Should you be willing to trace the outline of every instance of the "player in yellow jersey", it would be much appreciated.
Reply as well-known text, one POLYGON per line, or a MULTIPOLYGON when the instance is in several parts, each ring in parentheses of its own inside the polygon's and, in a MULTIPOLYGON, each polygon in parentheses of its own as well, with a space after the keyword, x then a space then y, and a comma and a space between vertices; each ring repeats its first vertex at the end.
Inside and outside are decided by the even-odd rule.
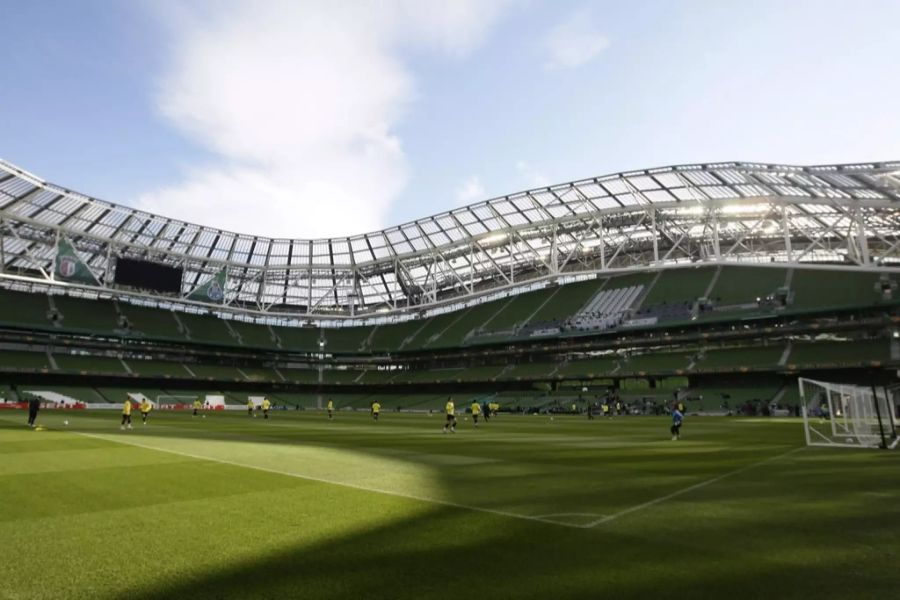
POLYGON ((145 425, 147 424, 147 419, 149 414, 152 409, 152 405, 148 398, 144 397, 140 404, 140 409, 142 420, 142 424, 145 425))
POLYGON ((334 406, 333 401, 330 397, 329 399, 326 408, 329 420, 333 420, 333 416, 334 406))
POLYGON ((126 397, 126 399, 123 404, 122 417, 120 428, 122 430, 126 429, 126 423, 127 425, 127 429, 132 429, 131 419, 132 403, 130 398, 126 397))
POLYGON ((445 405, 446 421, 443 427, 443 433, 447 433, 448 429, 451 433, 455 433, 456 420, 455 411, 455 404, 452 397, 448 397, 448 400, 445 405))
POLYGON ((262 410, 264 415, 264 419, 268 419, 268 413, 271 406, 271 404, 268 398, 264 397, 262 404, 262 410))
POLYGON ((198 415, 201 408, 202 408, 202 404, 200 400, 196 399, 193 403, 193 410, 192 417, 198 415))
POLYGON ((248 399, 247 406, 248 416, 255 417, 254 410, 254 406, 255 408, 254 402, 250 399, 248 399))
POLYGON ((373 419, 377 422, 379 417, 379 414, 381 409, 381 405, 378 401, 374 401, 371 406, 371 411, 373 419))
POLYGON ((477 400, 473 400, 471 407, 471 411, 474 425, 477 429, 478 426, 478 419, 481 412, 481 408, 477 400))

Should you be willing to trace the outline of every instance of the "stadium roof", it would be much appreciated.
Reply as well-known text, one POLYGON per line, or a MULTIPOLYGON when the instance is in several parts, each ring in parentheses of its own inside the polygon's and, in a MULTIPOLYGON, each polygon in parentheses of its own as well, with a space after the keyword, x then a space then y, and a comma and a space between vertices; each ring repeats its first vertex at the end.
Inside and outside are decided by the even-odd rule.
POLYGON ((899 258, 900 162, 807 166, 730 162, 666 167, 612 174, 510 194, 378 231, 348 237, 304 240, 252 236, 172 219, 86 196, 45 181, 7 162, 0 161, 0 260, 4 278, 51 283, 58 237, 69 240, 108 290, 116 257, 142 258, 184 268, 183 296, 224 268, 228 275, 226 306, 245 311, 318 317, 341 317, 426 308, 496 290, 567 275, 659 266, 686 261, 839 262, 864 268, 888 265, 899 258))

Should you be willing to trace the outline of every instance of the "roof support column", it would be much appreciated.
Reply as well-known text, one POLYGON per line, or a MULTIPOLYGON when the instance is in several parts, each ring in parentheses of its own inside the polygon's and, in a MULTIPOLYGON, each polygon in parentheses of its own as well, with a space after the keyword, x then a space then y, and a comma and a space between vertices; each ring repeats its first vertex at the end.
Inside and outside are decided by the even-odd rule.
POLYGON ((710 215, 712 222, 712 240, 714 257, 717 262, 721 259, 719 229, 718 212, 715 208, 710 208, 710 215))
POLYGON ((5 237, 7 237, 3 234, 4 224, 5 224, 4 219, 0 216, 0 273, 5 272, 6 259, 5 254, 5 237))
POLYGON ((605 239, 605 229, 603 223, 603 217, 601 216, 598 221, 599 223, 599 244, 600 254, 601 270, 605 270, 607 265, 606 264, 605 239))
POLYGON ((781 207, 782 225, 785 249, 787 262, 793 262, 792 244, 791 241, 790 225, 788 215, 788 208, 786 204, 782 204, 781 207))
POLYGON ((859 255, 862 265, 870 265, 870 258, 865 223, 865 215, 864 211, 861 207, 857 206, 855 212, 856 230, 856 241, 858 245, 859 255))
POLYGON ((307 313, 311 313, 313 304, 312 299, 313 252, 313 241, 308 241, 308 269, 307 274, 308 278, 307 291, 307 313))
POLYGON ((558 250, 558 225, 554 225, 551 241, 550 262, 551 275, 557 275, 559 271, 558 250))
POLYGON ((655 208, 651 210, 651 226, 653 233, 653 238, 652 242, 653 246, 653 254, 654 264, 660 264, 659 255, 658 240, 659 234, 656 222, 657 212, 655 208))

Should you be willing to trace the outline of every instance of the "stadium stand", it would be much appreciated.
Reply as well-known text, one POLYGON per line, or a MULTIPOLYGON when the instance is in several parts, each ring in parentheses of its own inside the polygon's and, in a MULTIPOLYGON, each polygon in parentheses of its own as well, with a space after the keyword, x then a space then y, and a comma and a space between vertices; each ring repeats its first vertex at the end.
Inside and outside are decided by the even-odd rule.
POLYGON ((312 369, 288 368, 279 368, 279 372, 284 376, 285 380, 296 383, 310 384, 317 383, 319 379, 319 375, 318 370, 312 369))
POLYGON ((793 344, 787 361, 790 367, 810 367, 853 366, 886 362, 890 360, 890 346, 887 340, 850 340, 842 341, 799 342, 793 344))
POLYGON ((326 341, 325 350, 330 352, 357 353, 363 351, 363 347, 372 333, 372 327, 364 326, 348 327, 323 329, 323 334, 326 341))
POLYGON ((0 321, 3 325, 21 328, 32 328, 46 330, 53 326, 48 317, 50 307, 47 294, 38 293, 29 293, 0 289, 0 305, 2 309, 0 313, 0 321))
POLYGON ((230 327, 239 337, 243 346, 247 347, 267 349, 277 349, 271 329, 266 324, 255 324, 231 319, 228 323, 230 327))
POLYGON ((499 378, 505 380, 522 380, 545 379, 549 378, 558 367, 557 363, 549 362, 531 362, 527 363, 519 363, 511 366, 500 374, 499 378))
POLYGON ((46 352, 40 352, 9 350, 0 350, 0 368, 7 370, 48 371, 51 369, 51 365, 50 360, 46 352))
POLYGON ((557 376, 568 378, 586 378, 603 377, 611 374, 618 369, 618 358, 614 355, 609 355, 601 357, 566 362, 560 366, 557 372, 557 376))
POLYGON ((243 366, 238 368, 246 380, 256 382, 278 382, 283 380, 274 369, 262 367, 249 367, 243 366))
POLYGON ((725 306, 748 304, 755 304, 757 299, 764 299, 786 284, 787 269, 779 267, 732 266, 726 265, 721 268, 709 297, 716 305, 725 306))
POLYGON ((747 403, 762 404, 767 404, 774 398, 782 386, 775 384, 759 384, 751 386, 725 386, 693 388, 683 399, 689 412, 697 411, 714 412, 721 412, 726 411, 739 412, 742 406, 747 403))
POLYGON ((358 382, 362 384, 381 384, 390 382, 400 373, 396 370, 388 370, 368 369, 363 373, 358 382))
POLYGON ((129 359, 127 362, 133 373, 144 377, 187 378, 191 376, 190 372, 186 370, 183 363, 173 361, 157 360, 149 360, 129 359))
POLYGON ((702 358, 698 360, 692 369, 696 371, 717 370, 731 370, 769 368, 777 368, 785 349, 784 343, 773 343, 772 345, 759 347, 740 347, 707 349, 702 358))
POLYGON ((716 271, 716 267, 695 267, 693 268, 680 268, 661 272, 650 290, 644 299, 643 306, 647 307, 662 303, 692 303, 705 295, 708 288, 716 271))
POLYGON ((389 352, 399 350, 403 348, 406 341, 414 336, 424 326, 425 322, 417 319, 407 321, 395 324, 377 326, 372 334, 370 346, 372 351, 383 352, 389 352))
POLYGON ((280 341, 280 347, 284 350, 296 352, 318 352, 320 349, 319 343, 320 337, 320 329, 317 327, 296 327, 272 326, 272 330, 280 341))
POLYGON ((184 365, 195 374, 197 378, 202 379, 221 381, 245 381, 244 377, 239 371, 237 367, 231 366, 192 363, 184 365))
POLYGON ((815 270, 811 269, 794 269, 790 285, 792 296, 791 309, 807 311, 836 308, 857 307, 883 303, 884 299, 879 286, 881 275, 877 273, 865 272, 815 270))
POLYGON ((660 373, 686 370, 691 362, 694 352, 657 352, 634 355, 625 361, 620 361, 620 372, 625 373, 660 373))
POLYGON ((493 301, 478 305, 465 310, 440 336, 438 343, 428 345, 432 347, 447 347, 460 346, 467 343, 472 332, 490 320, 498 311, 502 302, 493 301))
POLYGON ((212 316, 178 312, 175 317, 186 327, 190 341, 227 346, 237 345, 237 338, 231 333, 225 320, 212 316))
POLYGON ((499 334, 509 336, 514 335, 517 329, 546 304, 559 288, 555 287, 543 289, 519 294, 506 301, 497 301, 499 305, 496 315, 481 328, 480 335, 490 336, 499 334))
POLYGON ((98 373, 121 374, 128 372, 122 362, 118 358, 55 353, 54 358, 57 364, 58 369, 62 371, 73 371, 85 373, 98 373))
POLYGON ((355 382, 364 372, 360 370, 342 369, 327 369, 323 371, 323 379, 324 383, 331 384, 335 383, 340 384, 350 384, 355 382))
POLYGON ((128 322, 132 335, 157 339, 185 341, 187 336, 179 329, 179 325, 170 309, 162 308, 154 308, 119 302, 119 309, 128 322))
POLYGON ((579 312, 579 311, 598 290, 607 283, 606 279, 596 279, 572 283, 560 286, 550 300, 532 315, 528 323, 532 324, 549 323, 561 323, 579 312))
POLYGON ((51 295, 50 302, 56 307, 57 322, 60 327, 67 330, 73 330, 86 333, 104 335, 120 335, 124 330, 119 321, 118 311, 114 302, 101 299, 85 299, 59 295, 51 295))
POLYGON ((94 388, 86 386, 71 386, 49 385, 41 383, 42 384, 35 384, 19 386, 19 393, 26 395, 33 394, 36 392, 50 392, 64 396, 78 402, 89 403, 104 403, 108 401, 98 392, 94 388))

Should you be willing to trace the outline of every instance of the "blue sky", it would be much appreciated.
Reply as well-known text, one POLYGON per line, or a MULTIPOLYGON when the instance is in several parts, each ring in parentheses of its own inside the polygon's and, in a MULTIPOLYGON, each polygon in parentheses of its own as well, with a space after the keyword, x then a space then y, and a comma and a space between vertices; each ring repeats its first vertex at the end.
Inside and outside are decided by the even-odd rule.
POLYGON ((381 2, 223 2, 207 3, 83 1, 26 3, 0 0, 0 13, 8 24, 0 41, 4 80, 0 88, 0 156, 49 180, 92 195, 168 215, 251 233, 298 237, 356 234, 521 189, 617 171, 690 162, 741 160, 806 164, 900 159, 900 79, 898 75, 900 3, 890 1, 608 2, 385 0, 381 2))

